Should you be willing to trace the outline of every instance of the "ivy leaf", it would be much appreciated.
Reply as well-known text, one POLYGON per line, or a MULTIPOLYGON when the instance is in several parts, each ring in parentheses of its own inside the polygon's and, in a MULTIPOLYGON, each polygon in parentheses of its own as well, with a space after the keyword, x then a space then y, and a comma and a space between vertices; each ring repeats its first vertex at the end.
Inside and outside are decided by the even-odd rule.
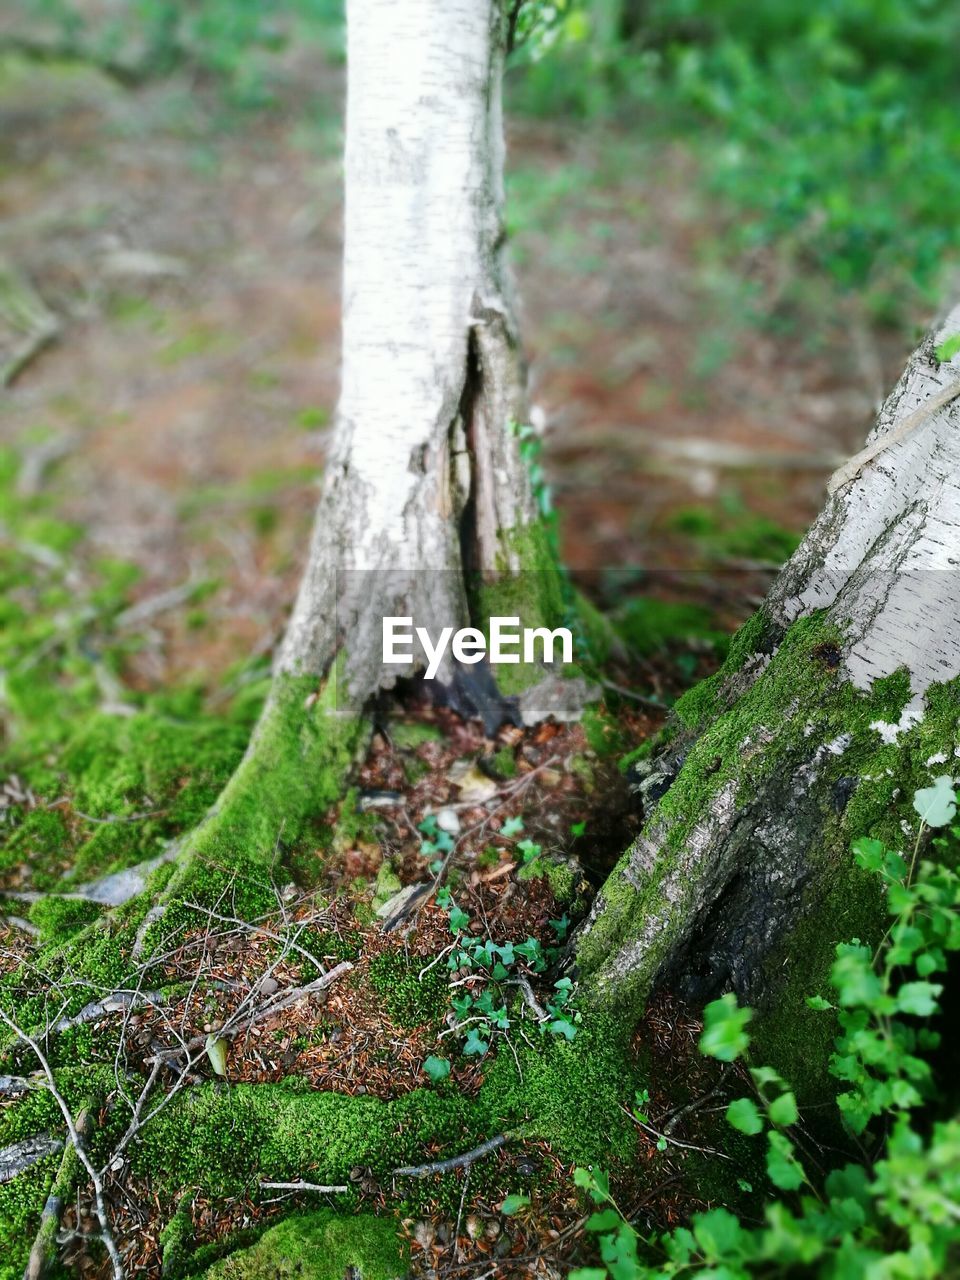
POLYGON ((700 1052, 724 1062, 733 1062, 749 1048, 750 1039, 744 1028, 752 1017, 752 1010, 739 1008, 735 995, 729 993, 708 1004, 704 1012, 704 1029, 700 1039, 700 1052))
POLYGON ((522 1194, 512 1194, 505 1197, 500 1206, 500 1212, 507 1216, 512 1216, 531 1204, 530 1197, 522 1194))
POLYGON ((550 1031, 557 1035, 563 1035, 568 1042, 573 1041, 577 1033, 577 1028, 569 1019, 562 1017, 552 1020, 548 1025, 550 1031))
POLYGON ((500 829, 500 834, 508 838, 520 834, 524 829, 524 823, 522 817, 516 816, 506 820, 500 829))
POLYGON ((763 1120, 756 1105, 751 1099, 744 1097, 732 1101, 727 1108, 726 1115, 727 1121, 734 1129, 752 1136, 760 1133, 764 1127, 763 1120))
POLYGON ((550 919, 549 924, 556 934, 558 941, 563 942, 568 931, 570 922, 566 912, 560 919, 550 919))
POLYGON ((539 857, 542 851, 542 846, 538 843, 534 842, 529 839, 525 839, 518 842, 516 847, 521 854, 524 865, 528 865, 539 857))
POLYGON ((935 778, 931 787, 919 789, 914 793, 913 804, 915 810, 926 824, 931 827, 941 827, 947 825, 955 816, 957 808, 954 779, 946 774, 935 778))
POLYGON ((470 921, 470 915, 454 904, 451 908, 449 914, 449 924, 451 932, 456 933, 461 931, 469 925, 470 921))
POLYGON ((448 1059, 430 1055, 424 1060, 423 1069, 425 1073, 432 1082, 437 1083, 450 1076, 451 1065, 448 1059))
POLYGON ((816 995, 814 996, 806 997, 806 1004, 811 1010, 822 1011, 830 1010, 835 1007, 827 1000, 822 996, 816 995))
POLYGON ((476 1029, 472 1028, 467 1033, 463 1049, 464 1054, 470 1056, 481 1056, 486 1053, 489 1048, 489 1042, 484 1040, 476 1029))

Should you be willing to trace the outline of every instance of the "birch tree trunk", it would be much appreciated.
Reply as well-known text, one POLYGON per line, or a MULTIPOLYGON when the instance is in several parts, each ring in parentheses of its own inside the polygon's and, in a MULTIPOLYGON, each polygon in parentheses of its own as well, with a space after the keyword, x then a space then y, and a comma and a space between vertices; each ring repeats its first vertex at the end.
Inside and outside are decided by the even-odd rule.
POLYGON ((348 56, 342 389, 338 420, 308 565, 278 663, 279 673, 324 675, 338 649, 344 648, 358 694, 370 694, 380 670, 380 620, 384 612, 442 616, 449 626, 470 622, 463 570, 520 569, 527 534, 538 525, 536 505, 512 425, 525 420, 523 380, 511 292, 504 259, 502 77, 506 26, 500 0, 350 0, 347 6, 348 56))
POLYGON ((703 1000, 731 987, 749 1001, 770 1006, 764 1051, 797 1078, 828 1045, 834 1030, 807 1010, 804 997, 824 991, 837 941, 878 939, 884 922, 876 879, 854 869, 849 842, 863 834, 883 838, 891 847, 912 849, 920 822, 912 806, 913 792, 936 776, 960 771, 960 435, 960 357, 941 364, 934 353, 939 343, 960 331, 959 308, 919 347, 880 413, 866 449, 834 476, 826 507, 775 583, 763 606, 735 637, 724 668, 680 700, 655 757, 640 768, 640 790, 652 808, 643 830, 606 881, 579 940, 577 958, 586 988, 598 1003, 639 1007, 660 982, 703 1000))
POLYGON ((348 89, 346 119, 342 390, 306 571, 276 664, 272 691, 245 758, 211 814, 185 846, 183 863, 194 853, 231 859, 238 849, 260 859, 296 830, 304 815, 333 803, 362 733, 362 710, 378 688, 415 669, 382 666, 382 618, 408 615, 435 634, 441 626, 483 625, 484 596, 470 585, 533 570, 522 593, 527 621, 546 621, 557 601, 557 578, 517 425, 525 421, 523 369, 504 250, 502 78, 508 19, 499 0, 347 0, 348 89))

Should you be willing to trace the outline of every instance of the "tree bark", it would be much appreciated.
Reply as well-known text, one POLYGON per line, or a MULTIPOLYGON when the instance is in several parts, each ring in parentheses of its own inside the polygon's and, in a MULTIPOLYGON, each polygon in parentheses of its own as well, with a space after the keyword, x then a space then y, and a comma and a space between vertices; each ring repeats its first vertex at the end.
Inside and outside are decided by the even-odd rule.
POLYGON ((528 625, 558 620, 558 576, 517 424, 525 421, 524 376, 505 254, 501 85, 508 23, 501 0, 349 0, 341 398, 305 572, 275 667, 272 690, 245 757, 208 818, 186 842, 168 896, 181 888, 192 864, 269 860, 280 838, 293 839, 306 817, 334 803, 363 736, 363 710, 376 692, 427 664, 383 667, 382 618, 406 615, 435 634, 443 627, 483 626, 487 614, 524 612, 528 625), (516 608, 491 608, 501 590, 516 608))
POLYGON ((824 990, 836 941, 880 936, 883 917, 877 885, 852 865, 850 841, 871 834, 895 847, 912 846, 920 822, 911 805, 914 789, 956 769, 960 697, 960 409, 946 391, 960 379, 960 359, 939 363, 936 345, 960 330, 960 307, 919 347, 880 413, 869 442, 891 441, 839 472, 824 510, 776 581, 760 611, 737 633, 723 669, 680 700, 654 757, 639 768, 639 789, 652 809, 641 834, 607 879, 578 941, 577 957, 586 990, 597 1003, 640 1007, 657 984, 666 983, 699 1000, 726 988, 777 1010, 767 1049, 785 1063, 810 1057, 810 1023, 803 997, 824 990))
POLYGON ((349 689, 361 701, 380 683, 381 617, 403 613, 457 627, 470 623, 466 573, 540 567, 524 562, 523 536, 540 522, 532 488, 512 424, 525 420, 523 377, 510 283, 504 258, 502 79, 506 25, 500 0, 406 0, 352 0, 347 7, 349 68, 346 131, 342 389, 338 418, 308 564, 277 665, 278 674, 323 676, 339 651, 345 652, 349 689))

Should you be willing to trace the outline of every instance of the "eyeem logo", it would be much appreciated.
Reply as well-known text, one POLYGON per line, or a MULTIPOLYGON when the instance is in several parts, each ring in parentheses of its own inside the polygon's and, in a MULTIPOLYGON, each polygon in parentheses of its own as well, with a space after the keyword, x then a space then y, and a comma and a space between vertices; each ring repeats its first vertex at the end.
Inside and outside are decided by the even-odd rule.
POLYGON ((453 627, 443 627, 435 643, 426 627, 414 627, 412 617, 389 616, 382 619, 383 663, 408 665, 414 660, 413 643, 416 636, 427 659, 425 679, 435 679, 448 647, 457 661, 468 664, 480 662, 485 656, 493 664, 533 663, 539 660, 551 665, 555 660, 555 648, 558 641, 560 646, 559 662, 571 664, 573 660, 573 642, 571 630, 562 627, 551 630, 544 627, 520 629, 520 617, 493 616, 489 620, 489 645, 483 632, 477 628, 467 627, 455 631, 453 627))

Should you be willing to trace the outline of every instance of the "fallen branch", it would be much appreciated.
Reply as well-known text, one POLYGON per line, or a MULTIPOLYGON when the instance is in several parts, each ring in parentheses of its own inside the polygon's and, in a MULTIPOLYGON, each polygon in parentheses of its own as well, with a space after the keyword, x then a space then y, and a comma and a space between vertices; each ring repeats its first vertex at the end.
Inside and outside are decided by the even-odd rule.
POLYGON ((621 1104, 621 1108, 632 1121, 649 1136, 668 1144, 682 1149, 693 1150, 703 1154, 714 1155, 726 1160, 731 1160, 730 1156, 717 1149, 679 1140, 641 1120, 627 1107, 621 1104))
POLYGON ((0 1184, 7 1183, 40 1161, 62 1149, 63 1142, 47 1135, 38 1136, 24 1139, 0 1150, 0 1184))
POLYGON ((528 979, 521 974, 516 980, 521 992, 524 1002, 534 1015, 539 1024, 550 1020, 550 1016, 537 1000, 528 979))
POLYGON ((340 1194, 348 1192, 351 1188, 347 1185, 330 1185, 316 1184, 304 1181, 264 1181, 259 1184, 262 1190, 284 1190, 294 1192, 308 1192, 324 1194, 340 1194))
MULTIPOLYGON (((289 1007, 303 998, 323 990, 355 967, 350 961, 343 961, 330 971, 308 984, 288 991, 280 991, 233 1025, 229 1023, 217 1033, 217 1038, 230 1040, 247 1031, 258 1022, 289 1007)), ((172 1060, 203 1047, 207 1040, 207 1035, 198 1035, 178 1046, 170 1048, 157 1047, 154 1056, 147 1061, 172 1060)))
MULTIPOLYGON (((65 1148, 58 1172, 42 1209, 40 1224, 32 1246, 23 1280, 43 1280, 58 1262, 57 1234, 64 1207, 74 1188, 80 1163, 74 1145, 68 1141, 65 1148)), ((90 1111, 85 1109, 77 1118, 77 1131, 85 1137, 90 1124, 90 1111)))
POLYGON ((404 1166, 392 1170, 392 1176, 402 1176, 422 1178, 435 1174, 445 1174, 471 1165, 479 1159, 503 1146, 513 1135, 507 1132, 488 1140, 464 1154, 444 1160, 436 1161, 417 1166, 404 1166))
POLYGON ((75 1027, 94 1021, 106 1014, 124 1011, 145 1005, 159 1006, 167 1002, 172 996, 159 991, 137 992, 117 991, 98 1001, 92 1002, 83 1007, 77 1014, 70 1017, 62 1017, 49 1028, 48 1033, 60 1034, 75 1027))
POLYGON ((28 1092, 38 1084, 36 1080, 25 1077, 6 1075, 0 1075, 0 1095, 7 1096, 14 1096, 28 1092))

